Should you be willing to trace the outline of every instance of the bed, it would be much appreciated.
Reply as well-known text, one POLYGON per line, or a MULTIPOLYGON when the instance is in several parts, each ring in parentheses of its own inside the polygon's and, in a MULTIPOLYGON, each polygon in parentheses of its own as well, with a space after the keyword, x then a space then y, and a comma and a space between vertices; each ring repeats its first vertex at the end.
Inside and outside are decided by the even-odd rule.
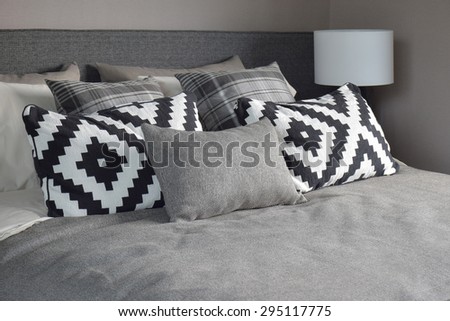
MULTIPOLYGON (((190 221, 173 221, 166 207, 126 211, 112 215, 96 215, 48 218, 42 190, 36 185, 0 193, 0 300, 381 300, 450 300, 450 176, 416 169, 397 161, 396 175, 374 177, 345 184, 318 188, 304 193, 308 201, 292 205, 282 205, 234 211, 223 215, 190 221)), ((276 60, 287 81, 297 90, 296 100, 321 96, 331 89, 315 85, 313 79, 313 54, 312 33, 280 33, 161 31, 137 31, 1 30, 0 35, 0 74, 49 71, 67 62, 77 61, 82 80, 96 82, 101 79, 93 64, 97 62, 120 65, 187 68, 224 60, 238 54, 247 68, 266 65, 276 60)))

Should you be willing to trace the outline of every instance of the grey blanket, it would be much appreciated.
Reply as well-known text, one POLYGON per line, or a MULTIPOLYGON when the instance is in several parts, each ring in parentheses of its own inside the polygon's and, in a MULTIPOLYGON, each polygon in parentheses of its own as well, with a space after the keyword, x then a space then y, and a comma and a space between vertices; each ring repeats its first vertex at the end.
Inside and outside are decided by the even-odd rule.
POLYGON ((389 177, 374 178, 342 186, 326 188, 306 194, 309 203, 293 206, 284 206, 237 212, 219 217, 191 222, 169 223, 163 209, 85 218, 59 218, 41 223, 0 243, 0 299, 7 300, 302 300, 450 300, 450 176, 402 167, 399 174, 389 177))

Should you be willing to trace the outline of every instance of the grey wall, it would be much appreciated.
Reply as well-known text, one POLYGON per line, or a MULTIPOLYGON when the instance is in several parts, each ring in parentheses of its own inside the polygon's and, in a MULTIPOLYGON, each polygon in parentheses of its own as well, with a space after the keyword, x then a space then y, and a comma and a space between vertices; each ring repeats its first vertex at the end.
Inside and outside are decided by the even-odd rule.
POLYGON ((143 29, 166 30, 214 30, 237 31, 306 31, 327 27, 329 19, 329 0, 0 0, 0 29, 15 28, 85 29, 143 29))
POLYGON ((416 167, 450 173, 450 18, 450 1, 444 0, 254 0, 0 0, 0 29, 17 28, 86 29, 128 29, 195 30, 260 31, 306 31, 330 28, 386 28, 394 30, 396 40, 395 85, 374 88, 371 93, 375 112, 385 131, 395 156, 416 167))
POLYGON ((330 2, 330 28, 385 28, 394 30, 395 42, 395 85, 374 88, 371 93, 373 100, 375 112, 384 129, 392 148, 394 155, 412 166, 441 172, 450 173, 450 7, 450 0, 340 0, 330 2))

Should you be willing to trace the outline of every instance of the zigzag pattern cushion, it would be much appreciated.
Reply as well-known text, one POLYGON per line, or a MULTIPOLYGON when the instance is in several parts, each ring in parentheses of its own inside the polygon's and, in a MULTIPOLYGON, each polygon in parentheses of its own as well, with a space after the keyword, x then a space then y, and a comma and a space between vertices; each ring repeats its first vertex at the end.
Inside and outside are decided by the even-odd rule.
POLYGON ((96 214, 109 214, 147 208, 162 207, 164 204, 158 180, 153 169, 149 164, 145 151, 145 143, 141 127, 144 123, 181 130, 201 131, 202 127, 198 117, 194 95, 182 93, 172 98, 163 98, 148 102, 133 103, 100 111, 89 115, 64 115, 49 111, 30 104, 24 109, 23 118, 33 152, 35 167, 39 177, 50 216, 82 216, 96 214))
POLYGON ((239 100, 236 113, 242 125, 253 123, 265 117, 269 118, 277 129, 279 135, 284 138, 285 144, 283 151, 284 157, 298 187, 302 192, 306 192, 327 186, 343 184, 370 177, 395 174, 398 169, 398 165, 391 155, 389 145, 384 136, 383 130, 377 121, 370 107, 361 95, 358 87, 349 83, 329 94, 315 99, 304 100, 291 104, 276 104, 272 102, 265 102, 244 98, 239 100))
POLYGON ((226 129, 236 127, 239 123, 234 112, 234 108, 238 98, 245 97, 267 101, 280 102, 292 102, 295 100, 290 91, 287 85, 284 77, 279 68, 278 64, 275 62, 268 66, 238 71, 177 74, 175 75, 180 82, 184 90, 196 94, 198 105, 199 114, 205 130, 213 131, 226 129))
POLYGON ((127 81, 115 83, 104 83, 100 82, 96 83, 76 81, 60 81, 46 80, 47 84, 54 96, 56 105, 58 112, 65 114, 74 114, 79 113, 88 114, 123 104, 139 101, 148 101, 164 97, 160 87, 155 80, 151 78, 144 79, 146 80, 127 81))

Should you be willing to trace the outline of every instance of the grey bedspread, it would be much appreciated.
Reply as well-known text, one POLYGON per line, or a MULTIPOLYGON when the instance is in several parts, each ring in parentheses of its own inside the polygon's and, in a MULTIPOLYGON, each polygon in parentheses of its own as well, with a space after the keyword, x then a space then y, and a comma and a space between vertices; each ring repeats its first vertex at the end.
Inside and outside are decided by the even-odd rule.
POLYGON ((450 300, 450 176, 403 167, 396 176, 375 178, 342 186, 326 188, 306 194, 310 201, 305 204, 236 212, 216 218, 191 222, 169 223, 163 209, 106 216, 97 216, 82 218, 59 218, 41 223, 0 243, 0 300, 228 300, 450 300))

